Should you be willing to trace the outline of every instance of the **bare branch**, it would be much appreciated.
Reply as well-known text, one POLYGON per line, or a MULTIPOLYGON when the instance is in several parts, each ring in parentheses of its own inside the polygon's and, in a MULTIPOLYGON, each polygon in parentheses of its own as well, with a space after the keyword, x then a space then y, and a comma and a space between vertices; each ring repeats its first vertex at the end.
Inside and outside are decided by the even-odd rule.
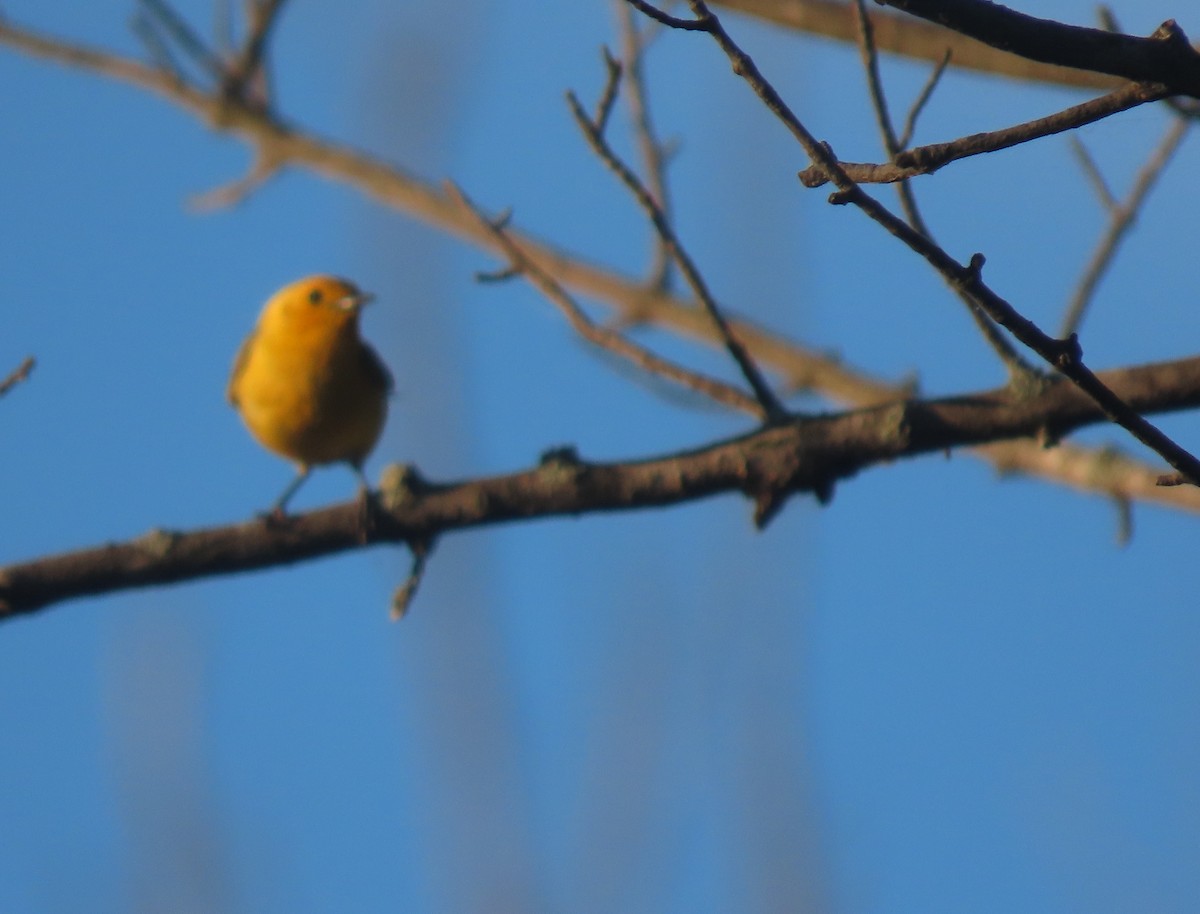
POLYGON ((209 211, 238 204, 256 191, 279 171, 280 163, 268 160, 261 154, 256 156, 251 169, 242 177, 227 184, 193 196, 189 204, 195 209, 201 211, 209 211))
MULTIPOLYGON (((860 32, 860 49, 872 104, 888 161, 894 162, 903 152, 895 132, 881 81, 871 25, 865 6, 865 0, 853 0, 860 32)), ((1020 356, 987 315, 971 297, 960 293, 959 297, 987 343, 1003 362, 1013 380, 1027 383, 1036 378, 1036 373, 1020 356)), ((931 239, 932 234, 920 211, 912 187, 907 181, 897 183, 897 192, 906 220, 912 229, 931 239)))
POLYGON ((35 358, 31 356, 26 358, 12 371, 0 381, 0 397, 2 397, 19 384, 27 380, 36 364, 35 358))
POLYGON ((260 72, 270 34, 275 26, 286 0, 251 0, 247 3, 248 13, 247 33, 241 52, 226 65, 222 89, 229 96, 244 97, 246 88, 260 72))
POLYGON ((389 615, 392 621, 398 621, 405 617, 411 606, 424 575, 429 557, 432 551, 432 541, 416 540, 409 544, 412 557, 412 562, 408 578, 394 591, 389 615))
MULTIPOLYGON (((646 38, 636 27, 631 7, 620 0, 616 0, 625 80, 625 99, 629 110, 649 193, 670 221, 671 211, 668 183, 666 178, 667 157, 655 131, 645 90, 643 60, 646 38)), ((664 290, 669 289, 671 257, 660 237, 654 247, 654 259, 651 266, 649 282, 653 288, 664 290)))
POLYGON ((608 48, 604 46, 602 54, 606 69, 606 80, 593 120, 603 131, 606 127, 618 94, 622 68, 621 63, 615 59, 608 48))
POLYGON ((511 269, 504 272, 508 275, 522 274, 563 312, 574 329, 584 338, 596 346, 618 355, 647 372, 665 378, 691 390, 696 391, 723 405, 735 408, 764 419, 764 411, 757 401, 723 382, 684 368, 651 352, 612 329, 596 325, 562 287, 536 265, 517 242, 509 235, 502 224, 490 219, 454 185, 449 185, 450 194, 485 227, 492 232, 511 265, 511 269))
POLYGON ((880 2, 1030 60, 1104 73, 1137 82, 1162 83, 1170 87, 1169 93, 1200 97, 1200 57, 1176 22, 1168 19, 1148 38, 1125 35, 1105 30, 1075 26, 1023 14, 988 0, 880 0, 880 2))
POLYGON ((1083 274, 1066 312, 1060 332, 1063 337, 1077 332, 1101 278, 1111 264, 1122 239, 1134 223, 1150 191, 1182 142, 1190 126, 1190 122, 1182 118, 1175 118, 1153 154, 1139 171, 1133 186, 1124 200, 1111 209, 1109 223, 1083 274))
POLYGON ((706 30, 704 25, 696 20, 674 17, 667 14, 644 0, 624 0, 648 17, 662 24, 675 29, 684 30, 706 30))
POLYGON ((683 247, 663 211, 641 181, 610 147, 598 125, 590 121, 578 100, 572 93, 568 93, 567 99, 577 123, 593 149, 629 190, 646 213, 670 255, 711 321, 724 345, 750 386, 762 408, 764 418, 768 421, 780 421, 788 414, 763 377, 743 345, 734 335, 694 262, 683 247))
MULTIPOLYGON (((1080 127, 1144 104, 1165 98, 1170 93, 1165 85, 1132 83, 1104 96, 1032 121, 990 132, 975 134, 948 142, 918 147, 899 153, 895 162, 879 165, 843 162, 839 163, 846 175, 857 183, 891 183, 924 174, 930 174, 950 163, 966 157, 997 151, 1037 139, 1080 127)), ((811 166, 800 172, 801 181, 808 187, 818 187, 830 180, 819 167, 811 166)))
POLYGON ((917 120, 931 98, 934 91, 944 74, 952 59, 951 53, 948 49, 946 53, 938 62, 930 74, 906 116, 905 124, 897 142, 898 148, 903 149, 908 147, 915 133, 916 124, 917 120))
MULTIPOLYGON (((534 518, 663 507, 726 493, 740 493, 760 506, 776 503, 787 494, 809 492, 826 502, 836 482, 872 466, 962 446, 1050 432, 1055 437, 1104 418, 1098 406, 1073 385, 1059 381, 1035 396, 1019 397, 1006 388, 942 400, 896 403, 850 413, 795 419, 701 448, 628 463, 591 463, 567 449, 548 453, 539 466, 519 473, 446 484, 425 483, 412 472, 389 472, 370 529, 364 532, 359 499, 289 518, 286 523, 249 522, 188 532, 156 530, 135 539, 47 557, 0 568, 0 619, 29 613, 66 599, 278 566, 387 542, 426 543, 443 533, 534 518)), ((1124 400, 1147 412, 1200 406, 1200 357, 1105 373, 1102 381, 1124 400)))
MULTIPOLYGON (((204 71, 213 79, 219 81, 225 77, 224 67, 219 57, 199 36, 179 13, 165 0, 138 0, 146 8, 148 19, 148 29, 160 29, 204 71)), ((156 44, 164 44, 160 40, 156 44)))
MULTIPOLYGON (((874 10, 871 15, 877 46, 881 51, 936 64, 950 51, 956 68, 1044 84, 1077 88, 1109 90, 1121 81, 1106 74, 1029 60, 913 17, 874 10)), ((748 14, 785 27, 850 43, 858 41, 853 9, 843 0, 714 0, 714 5, 748 14)))
POLYGON ((1094 160, 1083 143, 1078 137, 1073 135, 1069 139, 1072 149, 1079 161, 1086 177, 1093 188, 1103 207, 1110 212, 1117 207, 1118 202, 1094 160))

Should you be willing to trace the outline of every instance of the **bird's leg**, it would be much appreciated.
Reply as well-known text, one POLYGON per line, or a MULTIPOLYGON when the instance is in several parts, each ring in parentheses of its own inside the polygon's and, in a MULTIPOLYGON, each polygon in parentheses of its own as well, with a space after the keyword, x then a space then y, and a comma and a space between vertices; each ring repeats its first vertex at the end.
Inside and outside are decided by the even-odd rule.
POLYGON ((358 496, 360 540, 365 542, 375 526, 379 507, 376 501, 375 493, 371 490, 370 485, 360 465, 356 464, 350 464, 359 484, 358 496))
POLYGON ((300 465, 296 476, 286 488, 264 516, 268 520, 277 522, 283 520, 286 516, 286 507, 287 503, 308 477, 311 468, 306 465, 300 465))

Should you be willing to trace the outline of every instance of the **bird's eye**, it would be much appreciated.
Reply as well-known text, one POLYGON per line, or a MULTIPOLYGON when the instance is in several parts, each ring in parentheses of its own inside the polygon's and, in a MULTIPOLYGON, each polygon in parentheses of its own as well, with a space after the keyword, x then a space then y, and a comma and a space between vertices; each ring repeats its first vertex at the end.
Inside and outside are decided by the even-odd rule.
POLYGON ((319 289, 315 289, 309 292, 308 298, 309 302, 314 305, 320 304, 323 297, 322 293, 319 289))

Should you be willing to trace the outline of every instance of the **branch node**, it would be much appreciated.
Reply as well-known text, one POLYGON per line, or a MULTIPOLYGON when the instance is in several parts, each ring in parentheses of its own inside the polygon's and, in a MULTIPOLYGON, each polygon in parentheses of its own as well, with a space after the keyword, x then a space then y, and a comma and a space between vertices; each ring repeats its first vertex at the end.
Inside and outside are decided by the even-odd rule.
POLYGON ((688 31, 710 31, 712 27, 711 23, 712 15, 708 14, 699 16, 695 19, 685 19, 672 16, 656 8, 643 0, 625 0, 633 7, 648 17, 662 24, 672 28, 688 31))
POLYGON ((181 535, 180 533, 162 528, 153 528, 138 538, 137 542, 148 558, 159 560, 166 558, 181 535))
POLYGON ((1191 46, 1184 32, 1175 19, 1169 19, 1161 23, 1149 37, 1153 39, 1177 46, 1184 46, 1191 52, 1191 46))
POLYGON ((587 468, 574 446, 568 445, 550 449, 541 454, 539 460, 539 472, 544 478, 553 483, 575 482, 583 475, 587 468))
POLYGON ((1079 365, 1082 360, 1082 348, 1077 333, 1072 332, 1069 336, 1064 339, 1054 341, 1054 346, 1057 351, 1054 356, 1054 365, 1061 370, 1067 370, 1079 365))
POLYGON ((539 456, 539 467, 555 466, 562 467, 566 466, 573 467, 583 466, 583 462, 575 446, 571 445, 564 445, 548 449, 539 456))
POLYGON ((393 512, 409 504, 428 488, 428 484, 421 476, 414 464, 388 464, 380 474, 379 493, 382 507, 389 512, 393 512))
POLYGON ((778 514, 790 496, 791 492, 775 489, 765 489, 755 493, 754 498, 755 507, 753 517, 753 522, 757 530, 762 531, 778 514))

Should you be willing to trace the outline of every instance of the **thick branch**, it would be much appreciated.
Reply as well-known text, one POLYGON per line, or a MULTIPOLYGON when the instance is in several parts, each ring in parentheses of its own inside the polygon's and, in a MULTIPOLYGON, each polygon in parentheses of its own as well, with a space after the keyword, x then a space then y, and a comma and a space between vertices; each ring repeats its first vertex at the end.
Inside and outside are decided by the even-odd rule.
POLYGON ((1030 60, 1107 74, 1138 82, 1164 83, 1175 93, 1200 98, 1200 57, 1173 19, 1166 22, 1150 37, 1146 38, 1066 24, 1023 14, 988 0, 875 0, 880 4, 894 7, 992 46, 1030 60))
MULTIPOLYGON (((429 542, 445 532, 524 519, 667 506, 723 493, 741 493, 755 499, 807 491, 827 500, 836 481, 871 466, 921 454, 1012 438, 1038 436, 1053 438, 1104 418, 1096 404, 1069 382, 1055 382, 1037 396, 1018 397, 1005 388, 936 401, 896 403, 859 411, 794 421, 689 451, 626 463, 586 463, 568 451, 551 452, 538 467, 524 472, 436 486, 400 476, 383 486, 378 512, 364 535, 358 501, 296 516, 282 527, 260 521, 182 533, 157 530, 135 540, 30 561, 0 569, 0 618, 26 613, 69 598, 282 565, 378 543, 429 542)), ((1133 407, 1147 413, 1200 406, 1200 357, 1104 373, 1102 382, 1133 407)))
MULTIPOLYGON (((1091 89, 1111 89, 1120 81, 1112 76, 1028 60, 992 47, 968 37, 912 17, 874 10, 871 15, 876 46, 882 51, 936 64, 950 51, 954 67, 1046 84, 1091 89)), ((841 0, 713 0, 715 5, 747 14, 785 27, 850 43, 858 42, 858 33, 851 4, 841 0)))

